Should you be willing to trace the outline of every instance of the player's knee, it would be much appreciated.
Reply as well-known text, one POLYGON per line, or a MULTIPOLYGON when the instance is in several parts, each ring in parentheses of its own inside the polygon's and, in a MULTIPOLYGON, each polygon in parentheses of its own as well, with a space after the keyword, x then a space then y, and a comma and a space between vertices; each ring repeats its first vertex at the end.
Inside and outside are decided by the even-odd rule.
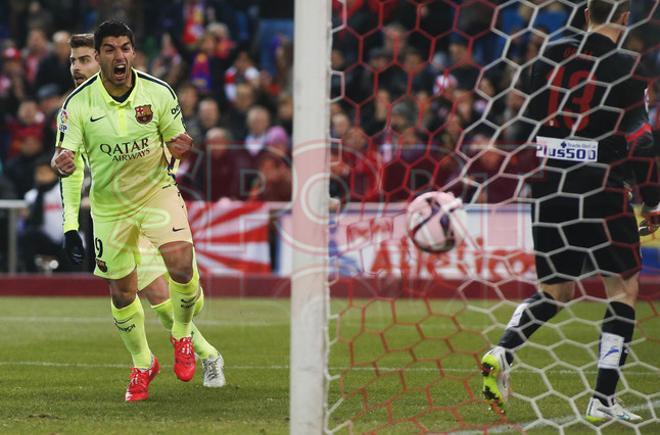
POLYGON ((185 284, 191 281, 193 277, 193 271, 192 264, 188 265, 182 264, 177 266, 170 271, 170 275, 173 280, 181 284, 185 284))
POLYGON ((574 290, 574 282, 561 282, 563 283, 551 284, 541 284, 540 287, 542 291, 548 294, 554 298, 557 302, 564 303, 569 302, 573 298, 574 290))
POLYGON ((175 281, 179 283, 183 284, 187 283, 191 281, 193 277, 193 267, 192 260, 184 256, 179 256, 170 263, 171 267, 169 271, 171 278, 175 281))

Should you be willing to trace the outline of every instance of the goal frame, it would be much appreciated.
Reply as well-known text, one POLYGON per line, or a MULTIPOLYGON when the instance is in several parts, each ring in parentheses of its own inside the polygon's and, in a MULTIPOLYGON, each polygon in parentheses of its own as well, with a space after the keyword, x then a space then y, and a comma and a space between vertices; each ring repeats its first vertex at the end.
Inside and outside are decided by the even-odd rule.
POLYGON ((290 434, 320 434, 324 432, 327 387, 326 376, 328 347, 327 327, 329 296, 328 272, 329 137, 330 56, 331 38, 331 0, 295 0, 293 89, 294 109, 293 139, 292 242, 293 251, 291 280, 290 385, 290 434))

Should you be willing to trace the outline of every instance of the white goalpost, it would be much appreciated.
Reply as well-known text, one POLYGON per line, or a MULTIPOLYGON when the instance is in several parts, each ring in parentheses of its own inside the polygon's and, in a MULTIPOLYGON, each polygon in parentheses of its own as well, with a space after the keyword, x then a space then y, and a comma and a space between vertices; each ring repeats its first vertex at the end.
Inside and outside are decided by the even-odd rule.
POLYGON ((330 47, 331 43, 330 32, 331 23, 330 4, 329 0, 295 0, 294 52, 294 92, 292 234, 289 241, 293 248, 291 284, 290 412, 290 434, 319 434, 323 432, 326 402, 326 372, 327 350, 326 327, 329 300, 327 272, 329 179, 327 175, 329 162, 329 143, 327 139, 329 112, 327 103, 329 95, 330 47))

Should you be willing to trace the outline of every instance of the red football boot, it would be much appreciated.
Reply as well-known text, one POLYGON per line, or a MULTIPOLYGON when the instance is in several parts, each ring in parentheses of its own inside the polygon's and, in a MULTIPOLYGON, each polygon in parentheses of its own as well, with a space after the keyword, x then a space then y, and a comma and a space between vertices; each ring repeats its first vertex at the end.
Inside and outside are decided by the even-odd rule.
POLYGON ((160 367, 157 359, 154 355, 152 365, 149 369, 140 369, 133 367, 131 371, 129 384, 125 396, 125 401, 140 401, 148 399, 148 387, 150 383, 160 371, 160 367))
POLYGON ((174 347, 175 362, 173 368, 177 378, 185 382, 189 381, 194 377, 195 369, 195 359, 192 341, 192 337, 188 336, 177 340, 173 337, 169 338, 174 347))

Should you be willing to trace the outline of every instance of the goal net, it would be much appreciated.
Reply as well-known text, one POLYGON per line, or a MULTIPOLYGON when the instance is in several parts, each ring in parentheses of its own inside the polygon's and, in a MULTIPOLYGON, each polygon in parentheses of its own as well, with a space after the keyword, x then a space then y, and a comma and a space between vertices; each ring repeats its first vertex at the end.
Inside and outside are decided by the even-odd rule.
MULTIPOLYGON (((492 412, 481 396, 480 357, 497 342, 518 303, 537 291, 531 230, 529 180, 534 168, 526 164, 537 155, 530 136, 538 126, 523 114, 532 94, 522 83, 547 43, 583 29, 585 1, 333 0, 332 15, 328 117, 330 192, 343 206, 317 225, 327 228, 329 299, 324 345, 319 344, 310 351, 325 358, 323 430, 329 433, 418 433, 435 432, 488 433, 540 431, 571 433, 598 433, 619 428, 638 433, 659 431, 660 379, 656 353, 660 341, 658 239, 652 235, 643 240, 643 267, 635 333, 617 392, 631 410, 645 418, 640 424, 612 423, 595 427, 582 418, 593 391, 598 359, 598 338, 606 302, 601 281, 590 277, 578 283, 574 300, 518 350, 512 376, 513 393, 504 416, 492 412), (414 248, 406 233, 405 207, 416 195, 431 190, 447 190, 464 199, 468 216, 469 237, 451 251, 435 256, 414 248)), ((657 80, 659 22, 656 1, 632 1, 631 19, 620 46, 648 65, 650 115, 658 120, 653 93, 657 80)), ((292 369, 292 388, 301 388, 295 379, 292 369)), ((292 397, 292 411, 301 401, 292 397)))

